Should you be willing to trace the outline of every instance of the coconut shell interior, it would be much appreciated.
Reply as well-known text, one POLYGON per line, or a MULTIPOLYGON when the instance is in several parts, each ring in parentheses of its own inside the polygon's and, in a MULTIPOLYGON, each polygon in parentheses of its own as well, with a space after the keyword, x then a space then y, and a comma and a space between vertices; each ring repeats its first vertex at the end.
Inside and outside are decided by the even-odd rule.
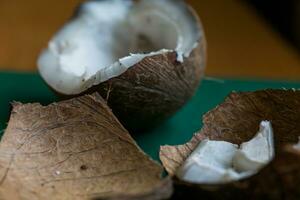
POLYGON ((202 42, 204 35, 201 23, 196 13, 182 0, 154 0, 150 1, 146 0, 136 1, 130 0, 126 1, 120 0, 103 0, 101 1, 88 1, 83 3, 76 11, 74 17, 63 26, 54 36, 49 42, 48 46, 40 55, 38 61, 38 68, 41 75, 48 85, 58 92, 67 95, 74 95, 82 93, 93 86, 104 82, 114 77, 118 77, 130 68, 141 61, 145 58, 170 52, 176 52, 176 61, 181 62, 190 57, 191 52, 202 42))
POLYGON ((45 106, 36 103, 28 104, 14 103, 10 121, 0 144, 0 199, 90 199, 94 198, 109 199, 130 197, 138 198, 151 197, 151 199, 159 199, 168 197, 172 191, 171 180, 161 180, 162 167, 144 154, 127 132, 114 116, 102 98, 97 93, 45 106))
POLYGON ((259 123, 264 120, 269 120, 272 124, 274 133, 275 149, 275 157, 272 162, 255 175, 250 178, 228 184, 220 185, 212 185, 196 184, 184 182, 177 179, 176 190, 177 196, 188 196, 193 190, 193 195, 201 196, 209 199, 246 199, 280 199, 300 199, 300 151, 291 146, 296 144, 300 135, 300 91, 294 90, 263 90, 263 91, 235 93, 229 95, 224 102, 208 113, 203 118, 203 128, 187 143, 183 145, 173 146, 162 146, 160 152, 160 158, 164 166, 170 175, 174 175, 176 170, 182 164, 195 148, 199 142, 206 138, 213 140, 219 140, 226 141, 237 144, 247 141, 253 137, 258 130, 259 123))

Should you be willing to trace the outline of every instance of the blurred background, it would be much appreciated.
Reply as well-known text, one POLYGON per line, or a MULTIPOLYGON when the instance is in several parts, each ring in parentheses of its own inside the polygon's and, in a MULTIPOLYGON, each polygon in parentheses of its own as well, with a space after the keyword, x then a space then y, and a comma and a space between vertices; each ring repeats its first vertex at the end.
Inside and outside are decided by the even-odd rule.
MULTIPOLYGON (((263 0, 186 0, 195 8, 203 22, 208 42, 208 64, 206 72, 206 76, 219 77, 266 79, 295 80, 300 80, 300 58, 299 54, 300 44, 300 0, 263 0)), ((69 0, 65 1, 59 0, 0 0, 0 70, 13 71, 35 71, 37 57, 42 48, 46 46, 48 41, 51 37, 64 23, 72 14, 75 7, 79 4, 80 0, 69 0)))

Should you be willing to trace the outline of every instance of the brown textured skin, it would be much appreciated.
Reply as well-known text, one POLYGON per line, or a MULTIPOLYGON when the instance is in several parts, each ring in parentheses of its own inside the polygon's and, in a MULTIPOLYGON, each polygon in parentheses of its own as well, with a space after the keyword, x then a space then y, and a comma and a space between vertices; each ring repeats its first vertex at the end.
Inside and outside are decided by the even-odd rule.
POLYGON ((266 167, 256 175, 248 179, 220 186, 215 186, 192 184, 177 180, 175 199, 179 199, 184 196, 192 194, 199 198, 210 199, 248 199, 252 200, 257 199, 269 199, 273 200, 286 199, 293 200, 300 199, 300 151, 297 151, 288 145, 297 144, 300 133, 300 91, 286 90, 267 90, 263 91, 238 93, 233 93, 219 106, 206 114, 203 118, 204 125, 200 132, 195 135, 190 142, 183 145, 175 146, 165 146, 161 147, 160 156, 162 162, 169 174, 173 175, 176 170, 186 159, 201 140, 208 138, 215 140, 223 140, 238 144, 247 141, 255 135, 259 127, 259 123, 263 120, 270 120, 273 126, 275 143, 275 159, 266 167))
POLYGON ((122 195, 129 196, 149 195, 153 194, 154 200, 168 197, 171 192, 170 183, 163 184, 161 179, 162 167, 147 156, 142 152, 127 132, 114 116, 99 94, 93 94, 45 106, 38 104, 26 104, 14 103, 10 121, 0 144, 0 199, 14 200, 57 199, 89 199, 98 197, 104 199, 122 195), (158 185, 164 191, 157 190, 158 185))
POLYGON ((170 196, 173 191, 173 183, 171 178, 169 177, 167 177, 158 185, 149 192, 146 193, 141 195, 142 194, 136 195, 117 195, 113 197, 107 198, 95 198, 95 200, 144 200, 163 199, 169 199, 170 196))
POLYGON ((176 58, 177 54, 174 52, 148 57, 127 70, 126 72, 119 76, 94 87, 107 101, 114 113, 125 127, 129 129, 138 130, 152 127, 173 114, 187 102, 193 95, 198 86, 200 79, 203 74, 204 64, 204 43, 202 42, 192 53, 189 59, 187 59, 182 63, 177 62, 176 58))

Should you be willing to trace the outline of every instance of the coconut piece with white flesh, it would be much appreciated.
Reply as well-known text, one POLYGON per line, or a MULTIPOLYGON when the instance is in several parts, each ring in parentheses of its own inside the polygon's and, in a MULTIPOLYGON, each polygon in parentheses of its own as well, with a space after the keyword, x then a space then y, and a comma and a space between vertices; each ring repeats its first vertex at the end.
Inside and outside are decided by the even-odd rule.
POLYGON ((230 142, 205 140, 201 141, 200 143, 193 152, 182 165, 176 173, 178 178, 189 182, 208 184, 215 184, 226 183, 248 177, 256 173, 273 159, 274 155, 273 133, 272 130, 271 123, 267 121, 263 121, 260 125, 260 129, 256 136, 249 141, 244 143, 239 146, 230 142))
POLYGON ((192 182, 201 183, 219 183, 224 181, 227 177, 231 175, 229 170, 231 166, 231 162, 237 150, 237 145, 232 144, 228 142, 204 140, 198 146, 182 165, 176 173, 177 177, 183 180, 192 182))
POLYGON ((247 171, 255 173, 270 162, 273 158, 275 153, 274 146, 273 136, 273 132, 271 124, 269 121, 263 121, 260 125, 260 130, 254 138, 247 142, 241 144, 240 148, 235 155, 232 161, 234 169, 239 172, 243 172, 247 171))
POLYGON ((108 100, 109 105, 125 125, 129 114, 135 125, 149 123, 158 119, 164 119, 172 114, 178 109, 192 96, 198 85, 205 66, 205 39, 201 24, 195 12, 181 0, 142 0, 138 1, 130 0, 126 1, 120 0, 104 0, 100 1, 89 1, 81 5, 76 14, 50 41, 47 49, 42 52, 38 60, 38 68, 42 77, 51 88, 60 94, 67 96, 77 95, 89 91, 97 91, 108 100))
POLYGON ((300 199, 300 154, 299 143, 300 129, 299 125, 300 117, 300 90, 279 90, 269 89, 252 92, 232 92, 225 100, 225 101, 203 116, 203 126, 201 130, 194 135, 190 141, 182 145, 172 146, 166 145, 161 147, 160 152, 160 158, 167 172, 174 177, 175 185, 175 195, 180 199, 198 198, 199 199, 220 199, 227 200, 234 199, 241 200, 248 199, 252 200, 261 199, 279 200, 282 199, 300 199), (196 167, 192 169, 186 168, 192 174, 199 173, 198 177, 187 174, 187 180, 181 178, 183 167, 188 167, 188 163, 196 163, 188 161, 197 154, 199 163, 203 166, 203 161, 209 162, 210 172, 214 169, 213 173, 208 174, 196 167), (236 150, 232 150, 232 154, 218 150, 222 148, 225 144, 235 148, 235 144, 239 146, 236 150), (221 160, 217 159, 220 157, 228 161, 232 158, 230 167, 221 160), (206 151, 210 145, 216 146, 216 143, 218 147, 212 151, 206 151), (205 159, 200 160, 199 155, 202 155, 205 159), (260 129, 258 127, 262 121, 260 129), (274 149, 270 147, 274 145, 274 149), (218 164, 214 163, 218 160, 218 164), (216 154, 217 151, 220 155, 216 154))

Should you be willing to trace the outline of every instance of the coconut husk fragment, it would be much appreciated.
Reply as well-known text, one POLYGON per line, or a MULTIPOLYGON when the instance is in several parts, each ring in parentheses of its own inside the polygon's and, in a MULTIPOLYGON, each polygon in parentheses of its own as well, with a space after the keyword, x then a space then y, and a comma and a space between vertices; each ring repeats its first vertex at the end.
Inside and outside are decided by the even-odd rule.
POLYGON ((172 193, 172 185, 170 180, 161 180, 162 167, 143 152, 119 122, 101 97, 97 94, 92 94, 45 106, 36 103, 30 104, 13 103, 13 109, 8 126, 0 144, 0 199, 31 199, 106 199, 121 197, 140 197, 149 196, 153 199, 165 199, 172 193))
POLYGON ((214 185, 196 184, 182 181, 175 177, 173 178, 176 182, 174 199, 188 198, 215 199, 269 199, 273 200, 286 199, 300 199, 300 150, 294 147, 300 135, 300 91, 294 90, 273 90, 269 89, 255 92, 234 92, 229 95, 224 102, 208 113, 203 118, 203 128, 186 144, 175 146, 162 146, 160 152, 160 158, 164 166, 170 175, 173 177, 176 171, 201 141, 206 139, 227 141, 236 144, 240 144, 249 140, 255 135, 258 130, 260 122, 264 120, 271 121, 274 133, 275 151, 276 151, 274 160, 255 175, 249 178, 227 184, 214 185))

